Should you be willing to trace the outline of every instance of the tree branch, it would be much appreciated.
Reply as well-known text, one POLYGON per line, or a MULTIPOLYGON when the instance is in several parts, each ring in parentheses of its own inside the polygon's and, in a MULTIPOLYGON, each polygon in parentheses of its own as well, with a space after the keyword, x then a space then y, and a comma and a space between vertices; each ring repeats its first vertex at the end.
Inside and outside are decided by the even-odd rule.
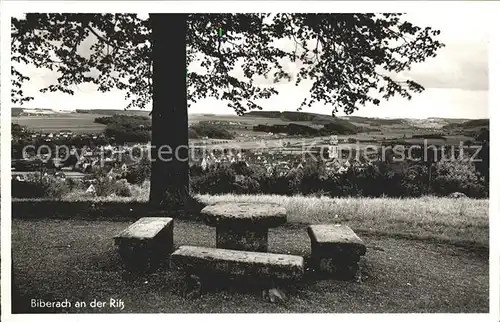
POLYGON ((229 78, 229 71, 224 62, 224 59, 222 54, 220 51, 220 46, 221 42, 219 41, 218 49, 218 53, 219 57, 220 66, 222 66, 224 70, 225 77, 227 80, 227 87, 230 92, 231 93, 232 93, 232 89, 231 84, 229 78))
POLYGON ((126 51, 130 51, 130 49, 121 47, 114 44, 109 40, 103 37, 96 32, 90 25, 91 24, 87 24, 83 27, 86 28, 91 32, 100 40, 107 44, 109 46, 113 47, 113 48, 122 50, 126 51))
MULTIPOLYGON (((381 26, 385 29, 388 30, 391 34, 399 39, 401 39, 405 42, 404 43, 408 45, 409 44, 407 38, 406 38, 402 35, 399 34, 393 30, 388 27, 384 26, 381 26)), ((415 41, 414 39, 410 39, 411 41, 415 41)))
POLYGON ((320 36, 318 33, 317 38, 318 36, 316 45, 315 50, 315 58, 317 63, 319 64, 319 60, 318 56, 319 52, 318 51, 318 47, 320 40, 320 36))
MULTIPOLYGON (((296 47, 297 49, 297 45, 298 45, 304 49, 304 51, 308 52, 309 50, 297 41, 297 40, 294 34, 292 32, 292 36, 296 46, 295 49, 296 47)), ((296 53, 296 49, 295 50, 296 53)))

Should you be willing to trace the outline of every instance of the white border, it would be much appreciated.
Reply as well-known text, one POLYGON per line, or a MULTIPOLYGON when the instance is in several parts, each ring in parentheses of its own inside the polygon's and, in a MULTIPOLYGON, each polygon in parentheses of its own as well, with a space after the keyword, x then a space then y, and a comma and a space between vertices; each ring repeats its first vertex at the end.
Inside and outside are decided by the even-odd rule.
POLYGON ((11 267, 10 262, 11 258, 10 254, 11 244, 10 234, 11 230, 11 222, 10 218, 11 208, 11 182, 10 165, 11 131, 10 92, 11 87, 10 78, 10 17, 7 16, 4 7, 4 3, 0 2, 1 25, 0 30, 0 56, 1 68, 0 72, 1 94, 1 117, 0 115, 1 127, 0 145, 1 151, 1 168, 0 172, 1 176, 1 235, 1 289, 2 319, 4 319, 5 311, 10 311, 10 303, 11 267))
POLYGON ((391 1, 264 1, 260 0, 254 1, 149 1, 79 1, 9 0, 3 0, 4 6, 9 13, 24 13, 28 7, 30 12, 84 12, 88 13, 103 12, 142 13, 140 14, 170 12, 177 13, 200 13, 241 12, 251 13, 266 12, 307 12, 311 13, 324 12, 407 12, 412 11, 431 12, 442 11, 444 15, 450 15, 458 11, 487 13, 497 5, 489 1, 473 1, 469 2, 459 1, 403 1, 399 2, 391 1))
MULTIPOLYGON (((498 322, 500 318, 499 273, 500 254, 499 250, 500 244, 498 234, 500 205, 498 198, 500 191, 496 179, 491 181, 490 221, 490 314, 406 314, 402 315, 388 314, 381 315, 361 314, 337 314, 333 316, 328 314, 302 315, 257 315, 249 314, 237 316, 230 314, 193 315, 189 314, 178 315, 148 314, 52 314, 10 315, 10 231, 11 227, 10 180, 10 78, 10 16, 21 13, 27 9, 31 12, 132 12, 138 13, 159 12, 196 12, 200 13, 221 12, 357 12, 391 12, 440 11, 452 15, 457 11, 481 11, 486 19, 497 20, 493 15, 500 7, 498 3, 488 1, 482 2, 423 1, 413 2, 372 1, 332 2, 322 1, 292 2, 278 1, 174 1, 170 2, 150 1, 131 2, 117 1, 82 1, 78 2, 48 1, 16 1, 1 1, 1 92, 1 117, 1 180, 2 196, 1 203, 2 289, 2 321, 29 321, 43 319, 58 321, 76 320, 80 321, 100 318, 121 321, 127 320, 134 321, 144 318, 150 320, 181 319, 202 318, 207 321, 224 319, 231 320, 236 318, 249 321, 258 318, 284 318, 288 320, 319 319, 335 319, 335 321, 377 320, 436 321, 448 320, 459 321, 493 321, 498 322)), ((500 87, 498 80, 498 59, 500 55, 498 37, 499 26, 491 27, 496 39, 490 53, 490 105, 497 108, 490 108, 491 130, 492 143, 499 137, 500 106, 496 89, 500 87)), ((498 152, 493 149, 491 164, 499 164, 498 152)), ((492 167, 491 178, 498 178, 500 174, 498 168, 492 167)))
POLYGON ((499 180, 500 176, 500 169, 498 166, 500 163, 500 156, 499 151, 492 147, 498 146, 498 142, 500 138, 500 101, 497 89, 500 88, 500 79, 499 77, 500 63, 497 58, 500 57, 500 36, 498 32, 500 29, 500 22, 496 19, 492 19, 489 53, 489 101, 490 123, 490 149, 491 153, 490 158, 490 231, 490 314, 500 321, 500 293, 499 289, 500 283, 500 247, 499 234, 500 220, 499 216, 500 212, 500 203, 498 199, 500 192, 499 180))

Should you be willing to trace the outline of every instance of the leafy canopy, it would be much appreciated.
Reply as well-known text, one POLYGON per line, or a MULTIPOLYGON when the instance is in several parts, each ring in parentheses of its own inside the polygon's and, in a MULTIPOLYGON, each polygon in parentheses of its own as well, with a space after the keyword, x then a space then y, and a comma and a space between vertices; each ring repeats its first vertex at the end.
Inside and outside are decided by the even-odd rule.
MULTIPOLYGON (((410 79, 402 81, 394 75, 409 69, 414 64, 435 56, 438 49, 445 45, 433 38, 440 32, 429 27, 422 28, 404 20, 403 14, 390 13, 382 14, 186 14, 186 39, 187 65, 198 65, 197 70, 187 73, 188 99, 192 102, 208 97, 229 100, 229 104, 239 115, 250 109, 261 109, 257 101, 278 93, 275 84, 282 81, 294 81, 297 85, 306 80, 311 82, 310 94, 300 105, 299 110, 316 102, 331 106, 333 115, 341 109, 348 114, 368 103, 378 105, 381 99, 388 99, 396 94, 411 99, 412 93, 420 92, 425 88, 410 79), (284 71, 283 65, 287 60, 301 67, 295 76, 284 71), (256 80, 257 76, 272 77, 274 85, 263 86, 256 80), (289 49, 279 45, 280 41, 290 43, 289 49), (223 32, 220 43, 218 36, 219 27, 223 32), (234 76, 234 70, 239 70, 241 75, 234 76)), ((129 106, 145 108, 152 98, 152 60, 151 29, 149 21, 132 14, 28 14, 22 19, 12 19, 12 61, 47 68, 58 73, 58 81, 40 91, 59 91, 74 95, 73 86, 87 82, 96 84, 99 91, 105 92, 116 88, 125 91, 129 106), (90 49, 82 50, 82 44, 92 37, 90 49)), ((32 99, 22 93, 22 82, 29 80, 15 64, 12 69, 13 79, 12 101, 19 103, 32 99)), ((165 37, 176 31, 166 31, 165 37)))

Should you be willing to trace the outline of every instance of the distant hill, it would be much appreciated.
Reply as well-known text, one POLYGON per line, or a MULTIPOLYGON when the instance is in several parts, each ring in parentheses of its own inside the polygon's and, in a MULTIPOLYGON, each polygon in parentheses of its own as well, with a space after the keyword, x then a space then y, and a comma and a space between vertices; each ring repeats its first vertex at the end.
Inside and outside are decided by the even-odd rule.
POLYGON ((11 116, 18 116, 22 113, 24 109, 23 108, 13 107, 11 109, 11 116))
POLYGON ((329 115, 313 113, 292 111, 293 112, 265 111, 250 111, 243 116, 246 117, 278 119, 285 122, 309 122, 313 125, 318 125, 339 127, 341 133, 349 132, 353 133, 362 131, 373 130, 373 128, 387 127, 427 129, 460 130, 475 130, 482 127, 489 127, 489 119, 470 119, 450 118, 430 117, 425 119, 387 118, 381 118, 357 116, 343 116, 333 117, 329 115))
POLYGON ((369 117, 351 116, 341 116, 340 119, 344 119, 350 121, 350 122, 361 123, 365 124, 369 126, 380 126, 385 125, 383 126, 400 125, 408 125, 408 120, 400 118, 373 118, 369 117))
POLYGON ((257 117, 274 118, 278 118, 284 121, 293 122, 313 122, 313 124, 318 124, 323 125, 336 119, 330 115, 319 114, 306 112, 288 111, 281 112, 277 111, 251 111, 244 114, 244 117, 257 117))
POLYGON ((288 112, 282 112, 280 117, 282 120, 295 122, 300 121, 302 121, 319 122, 315 124, 320 124, 322 121, 325 122, 333 121, 334 120, 333 116, 320 114, 303 112, 297 112, 292 111, 288 112))
POLYGON ((105 109, 77 109, 73 111, 60 111, 52 109, 26 108, 16 107, 11 108, 11 115, 15 117, 19 116, 28 115, 47 115, 70 114, 85 114, 102 115, 111 116, 115 115, 144 116, 149 116, 150 111, 142 110, 127 110, 105 109))
POLYGON ((33 115, 52 115, 56 113, 58 113, 57 112, 51 109, 30 108, 12 108, 11 111, 11 116, 33 115))
POLYGON ((125 110, 105 109, 76 109, 75 112, 81 114, 95 114, 112 116, 115 115, 141 116, 149 116, 150 112, 151 111, 141 110, 125 110))
POLYGON ((256 117, 275 118, 280 118, 281 116, 281 112, 277 111, 251 111, 249 112, 244 114, 243 117, 256 117))
POLYGON ((324 124, 324 128, 332 133, 341 134, 354 134, 360 132, 364 130, 364 128, 360 127, 357 126, 346 120, 338 118, 332 118, 332 121, 324 124))
MULTIPOLYGON (((232 133, 237 132, 246 132, 258 125, 257 130, 265 132, 288 133, 304 133, 308 135, 315 133, 335 133, 339 135, 345 135, 363 132, 371 132, 400 133, 407 132, 406 135, 432 133, 442 135, 458 135, 476 137, 482 128, 489 128, 489 119, 460 119, 431 117, 423 119, 383 118, 356 116, 340 116, 334 117, 324 114, 293 111, 251 111, 240 117, 234 114, 223 115, 207 113, 197 114, 189 114, 189 126, 195 125, 201 122, 209 121, 232 133), (271 128, 275 125, 281 125, 282 127, 271 128), (286 127, 293 122, 294 125, 286 127)), ((61 130, 71 130, 76 133, 102 133, 107 125, 95 123, 94 119, 102 117, 111 117, 118 115, 151 119, 150 112, 146 110, 87 109, 57 111, 53 109, 27 109, 15 106, 11 111, 15 123, 28 127, 33 130, 47 132, 57 132, 61 130)), ((216 136, 227 137, 226 133, 221 134, 216 131, 203 129, 199 134, 195 129, 191 129, 191 137, 216 136)))
MULTIPOLYGON (((343 133, 348 134, 360 132, 361 129, 347 120, 336 117, 332 117, 331 115, 303 112, 287 111, 283 112, 275 111, 252 111, 245 114, 244 117, 278 118, 282 121, 291 123, 296 122, 309 122, 313 125, 323 125, 325 128, 334 133, 343 133)), ((297 128, 297 123, 293 125, 297 128)), ((295 132, 295 127, 292 132, 295 132)))
POLYGON ((465 130, 469 129, 480 128, 484 127, 485 128, 489 128, 489 119, 476 119, 472 120, 468 120, 458 123, 452 123, 444 126, 443 129, 450 130, 454 130, 461 129, 465 130))
POLYGON ((339 135, 343 135, 354 134, 360 132, 360 129, 346 121, 340 120, 337 122, 332 122, 324 125, 323 128, 315 128, 302 124, 293 123, 268 125, 260 124, 253 127, 254 131, 262 132, 277 133, 285 133, 291 135, 299 135, 316 136, 333 135, 331 134, 339 135))
POLYGON ((445 121, 451 123, 459 123, 464 122, 469 120, 471 119, 455 118, 451 118, 433 117, 429 117, 425 119, 431 121, 438 120, 445 121))
POLYGON ((323 125, 331 123, 336 123, 343 122, 342 124, 346 125, 352 122, 362 123, 369 126, 390 125, 403 125, 407 124, 406 119, 397 118, 399 119, 371 118, 372 117, 351 116, 343 116, 335 117, 328 115, 315 113, 291 111, 292 112, 266 111, 252 111, 245 114, 244 116, 253 117, 279 118, 284 121, 295 122, 304 121, 308 121, 318 125, 323 125))

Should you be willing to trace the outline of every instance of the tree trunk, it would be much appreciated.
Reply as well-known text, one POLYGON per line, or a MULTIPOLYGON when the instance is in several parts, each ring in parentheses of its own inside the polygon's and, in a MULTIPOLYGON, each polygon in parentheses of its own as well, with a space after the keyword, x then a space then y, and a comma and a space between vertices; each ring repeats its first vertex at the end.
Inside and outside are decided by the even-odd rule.
POLYGON ((428 167, 428 188, 429 194, 432 194, 432 165, 431 163, 428 167))
POLYGON ((152 27, 153 89, 151 160, 152 164, 150 193, 149 202, 152 209, 157 210, 182 209, 189 199, 188 126, 186 78, 186 26, 187 14, 151 14, 150 19, 152 27))

